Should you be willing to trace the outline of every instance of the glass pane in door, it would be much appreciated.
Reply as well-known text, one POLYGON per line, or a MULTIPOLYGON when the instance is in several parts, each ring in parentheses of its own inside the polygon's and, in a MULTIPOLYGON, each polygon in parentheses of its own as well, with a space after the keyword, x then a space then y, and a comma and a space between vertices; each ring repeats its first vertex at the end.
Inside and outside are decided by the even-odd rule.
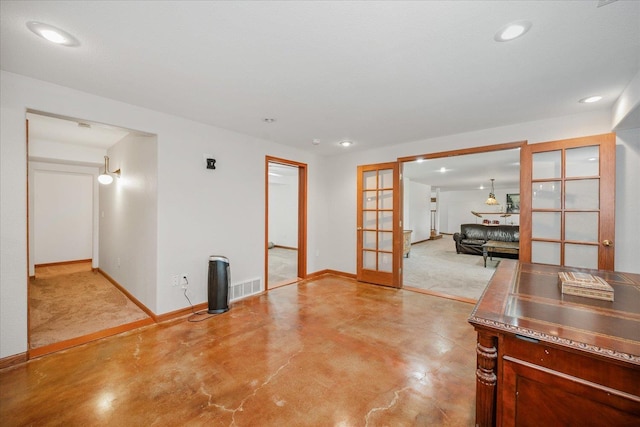
POLYGON ((563 265, 571 267, 597 269, 598 267, 598 246, 594 245, 589 245, 571 244, 567 243, 565 246, 565 261, 563 265))

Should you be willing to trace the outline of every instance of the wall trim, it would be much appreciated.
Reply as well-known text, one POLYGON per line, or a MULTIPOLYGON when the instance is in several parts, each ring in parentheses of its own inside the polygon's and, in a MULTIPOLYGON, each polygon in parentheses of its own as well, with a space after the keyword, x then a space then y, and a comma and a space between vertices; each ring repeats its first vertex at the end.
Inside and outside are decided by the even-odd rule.
POLYGON ((27 352, 21 353, 5 357, 0 359, 0 370, 8 368, 12 366, 20 364, 26 362, 28 359, 27 352))
POLYGON ((154 320, 158 323, 164 322, 172 320, 189 315, 193 314, 192 310, 196 312, 203 310, 208 308, 208 302, 204 302, 198 304, 162 314, 158 315, 153 315, 154 320))
POLYGON ((110 328, 93 333, 44 346, 29 350, 27 351, 28 359, 31 359, 80 345, 125 332, 127 332, 146 326, 155 324, 154 319, 148 318, 110 328))
POLYGON ((92 258, 89 259, 73 260, 57 262, 50 263, 36 264, 34 266, 35 268, 42 267, 49 267, 54 266, 69 265, 83 263, 92 262, 92 258))
POLYGON ((148 315, 156 322, 156 314, 148 308, 136 298, 126 289, 121 285, 113 278, 108 274, 99 268, 96 270, 102 275, 117 288, 123 293, 136 305, 148 315))
POLYGON ((348 273, 330 269, 324 269, 326 270, 321 270, 308 274, 306 278, 304 279, 311 279, 316 278, 323 275, 334 275, 351 279, 355 279, 357 278, 356 274, 348 273))

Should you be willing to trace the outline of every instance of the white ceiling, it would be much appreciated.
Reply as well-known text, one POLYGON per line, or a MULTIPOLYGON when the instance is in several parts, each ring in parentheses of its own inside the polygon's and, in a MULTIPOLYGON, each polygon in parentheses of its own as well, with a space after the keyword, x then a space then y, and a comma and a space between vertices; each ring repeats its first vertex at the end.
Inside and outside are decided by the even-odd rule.
POLYGON ((520 176, 520 149, 511 149, 484 153, 479 153, 425 160, 421 162, 416 161, 403 163, 403 170, 404 176, 409 178, 413 181, 431 185, 433 189, 438 188, 444 191, 479 189, 481 186, 488 190, 491 186, 491 178, 495 179, 495 189, 508 189, 519 188, 520 176))
POLYGON ((114 145, 131 132, 122 128, 90 122, 82 120, 70 120, 63 118, 44 115, 30 112, 26 115, 29 122, 29 139, 32 141, 36 140, 50 142, 54 142, 106 149, 114 145), (85 126, 79 126, 80 122, 85 126))
POLYGON ((640 1, 619 1, 597 8, 597 1, 381 1, 377 2, 209 1, 1 1, 0 6, 0 64, 2 69, 110 98, 327 155, 343 153, 337 142, 347 137, 355 141, 352 151, 599 109, 609 109, 640 68, 640 1), (54 46, 32 34, 24 24, 34 19, 66 30, 82 42, 78 48, 54 46), (529 19, 533 27, 524 37, 508 43, 494 42, 493 35, 508 22, 529 19), (598 93, 605 98, 597 104, 579 104, 578 99, 598 93), (275 123, 264 123, 266 117, 278 119, 275 123), (320 139, 320 145, 311 145, 313 139, 320 139))

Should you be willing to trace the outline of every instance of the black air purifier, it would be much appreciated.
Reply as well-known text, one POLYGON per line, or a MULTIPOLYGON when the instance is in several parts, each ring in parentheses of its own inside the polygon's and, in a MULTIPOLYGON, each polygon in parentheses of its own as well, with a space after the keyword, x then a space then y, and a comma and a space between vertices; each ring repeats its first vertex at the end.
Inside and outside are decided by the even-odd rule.
POLYGON ((225 256, 209 256, 208 279, 208 313, 216 314, 225 312, 229 310, 229 300, 230 272, 229 261, 225 256))

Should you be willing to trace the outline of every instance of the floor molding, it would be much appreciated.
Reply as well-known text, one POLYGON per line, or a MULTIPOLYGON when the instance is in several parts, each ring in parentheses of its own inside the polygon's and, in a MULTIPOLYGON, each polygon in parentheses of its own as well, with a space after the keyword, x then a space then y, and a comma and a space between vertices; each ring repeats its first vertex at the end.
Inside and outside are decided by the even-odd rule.
POLYGON ((148 315, 155 321, 156 314, 148 308, 121 285, 113 278, 108 274, 102 270, 103 269, 98 268, 98 272, 117 288, 121 292, 130 300, 143 311, 148 315))
POLYGON ((28 356, 26 352, 25 352, 5 357, 0 359, 0 370, 16 365, 26 362, 28 360, 28 356))
POLYGON ((336 270, 328 269, 324 269, 326 270, 320 270, 309 274, 305 277, 305 281, 307 279, 311 279, 316 278, 320 276, 328 274, 342 277, 346 278, 355 279, 358 277, 355 274, 343 272, 336 270))
POLYGON ((477 300, 470 298, 456 296, 445 294, 440 292, 423 289, 410 286, 404 286, 400 289, 402 289, 423 294, 428 295, 444 298, 460 302, 472 304, 476 305, 477 300))
POLYGON ((75 260, 56 262, 51 263, 35 264, 33 268, 46 267, 58 266, 67 265, 77 264, 81 263, 92 262, 92 259, 83 259, 81 260, 75 260))
POLYGON ((189 315, 193 314, 193 312, 197 312, 208 309, 208 302, 203 302, 205 303, 200 303, 193 306, 185 307, 185 308, 162 314, 153 316, 154 320, 158 323, 166 322, 180 318, 189 315))
POLYGON ((126 332, 146 326, 156 324, 152 318, 148 318, 122 325, 106 329, 93 333, 44 346, 29 350, 27 353, 29 359, 31 359, 77 346, 111 336, 126 332))

